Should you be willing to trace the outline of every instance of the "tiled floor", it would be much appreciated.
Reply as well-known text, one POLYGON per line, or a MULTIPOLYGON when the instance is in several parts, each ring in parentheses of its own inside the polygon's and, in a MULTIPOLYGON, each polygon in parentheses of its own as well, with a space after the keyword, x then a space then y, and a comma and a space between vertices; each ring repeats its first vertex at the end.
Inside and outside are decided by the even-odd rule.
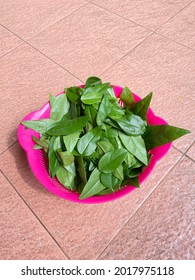
POLYGON ((195 145, 194 141, 195 123, 195 73, 195 38, 194 17, 195 1, 182 0, 172 1, 142 1, 97 0, 51 1, 18 1, 8 0, 0 3, 0 112, 1 116, 0 147, 0 259, 195 259, 195 145), (51 194, 42 187, 33 176, 28 165, 25 153, 18 144, 16 135, 19 122, 27 113, 38 108, 48 100, 48 93, 61 92, 64 87, 81 84, 89 75, 100 75, 102 79, 122 86, 127 85, 142 97, 150 91, 154 92, 152 106, 155 112, 172 124, 190 129, 192 133, 175 142, 168 154, 158 163, 151 176, 142 185, 140 189, 118 200, 106 204, 90 205, 70 203, 51 194))

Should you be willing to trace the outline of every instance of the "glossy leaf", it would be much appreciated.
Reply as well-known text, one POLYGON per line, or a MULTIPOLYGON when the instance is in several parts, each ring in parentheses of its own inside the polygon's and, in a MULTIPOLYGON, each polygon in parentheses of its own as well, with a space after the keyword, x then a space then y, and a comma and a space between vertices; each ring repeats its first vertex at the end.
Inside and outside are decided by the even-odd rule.
POLYGON ((125 132, 125 134, 129 135, 134 136, 142 135, 145 131, 146 130, 146 126, 145 122, 141 119, 141 117, 135 115, 131 115, 128 120, 125 118, 121 118, 117 120, 116 121, 117 125, 125 132))
POLYGON ((104 95, 104 96, 100 104, 97 115, 96 120, 97 125, 102 125, 103 122, 106 118, 109 112, 109 100, 108 95, 104 95))
POLYGON ((80 134, 80 132, 75 132, 75 133, 64 136, 63 135, 63 139, 66 149, 68 150, 66 151, 72 152, 76 145, 78 141, 80 134))
POLYGON ((100 84, 93 86, 89 86, 91 87, 84 88, 83 93, 83 95, 91 93, 96 93, 98 92, 103 94, 104 93, 108 91, 106 90, 110 87, 110 83, 103 83, 105 84, 100 84))
POLYGON ((32 137, 33 141, 38 144, 41 148, 48 148, 49 140, 50 139, 44 140, 38 139, 37 137, 33 136, 32 137))
POLYGON ((114 150, 114 147, 113 146, 109 141, 103 140, 104 141, 100 141, 96 144, 99 146, 103 153, 105 153, 109 151, 114 150))
POLYGON ((173 141, 181 137, 182 136, 190 133, 190 131, 185 129, 168 125, 151 125, 153 126, 148 126, 146 131, 144 135, 143 134, 143 138, 146 144, 147 149, 149 150, 155 147, 160 146, 173 141))
POLYGON ((68 112, 70 105, 65 94, 61 94, 57 96, 50 95, 50 107, 51 105, 50 114, 50 119, 56 121, 60 121, 64 115, 68 112))
POLYGON ((143 118, 146 118, 147 113, 152 97, 153 92, 152 94, 152 92, 150 93, 145 97, 143 99, 136 103, 133 109, 134 114, 137 115, 138 115, 143 118))
POLYGON ((100 180, 103 185, 108 188, 112 190, 113 191, 114 191, 114 187, 116 186, 119 181, 120 180, 111 174, 113 173, 103 173, 103 171, 100 175, 100 180))
POLYGON ((74 182, 75 176, 73 175, 64 168, 65 167, 60 166, 57 172, 56 171, 56 176, 58 180, 61 184, 67 188, 72 189, 70 190, 75 190, 75 187, 74 182))
POLYGON ((101 159, 100 159, 98 164, 99 170, 105 173, 107 173, 114 172, 117 168, 117 167, 121 165, 121 164, 124 160, 126 158, 127 152, 125 149, 119 149, 117 150, 107 152, 101 159))
POLYGON ((76 169, 75 162, 72 162, 70 165, 64 166, 65 169, 74 176, 76 176, 76 169))
POLYGON ((88 92, 90 93, 86 93, 82 95, 81 100, 84 104, 86 104, 90 105, 96 103, 100 103, 102 98, 102 93, 100 92, 88 92))
POLYGON ((74 157, 70 152, 66 151, 58 151, 57 153, 59 158, 60 158, 61 163, 62 161, 63 166, 67 166, 71 164, 73 161, 74 163, 74 157))
POLYGON ((89 122, 94 126, 96 126, 96 121, 97 111, 93 106, 87 105, 86 104, 85 111, 85 115, 89 117, 89 122))
POLYGON ((129 88, 127 87, 128 86, 124 87, 120 96, 120 98, 123 102, 124 106, 129 108, 131 109, 134 105, 135 103, 133 95, 129 88))
POLYGON ((58 170, 60 166, 60 162, 58 160, 55 152, 53 146, 54 148, 54 145, 56 138, 54 135, 50 140, 48 153, 49 167, 50 174, 52 178, 56 175, 56 173, 58 170))
POLYGON ((85 156, 89 156, 90 155, 95 151, 96 146, 96 142, 98 141, 101 129, 101 127, 99 126, 91 130, 86 134, 80 138, 77 145, 77 149, 79 153, 85 156))
POLYGON ((147 151, 145 145, 145 143, 141 136, 128 136, 122 133, 120 133, 119 136, 122 142, 126 149, 138 159, 146 165, 148 164, 148 160, 147 151))
POLYGON ((36 120, 22 121, 21 124, 22 124, 27 128, 33 129, 35 131, 39 133, 45 133, 48 128, 52 126, 52 125, 56 122, 50 119, 39 119, 41 120, 36 120))
POLYGON ((116 169, 113 173, 113 175, 117 178, 122 181, 124 178, 123 166, 121 165, 119 165, 117 169, 116 167, 116 169))
POLYGON ((100 78, 93 76, 91 78, 90 76, 87 80, 85 84, 85 88, 92 86, 96 86, 97 85, 102 84, 102 82, 100 78))
POLYGON ((66 88, 65 91, 67 97, 69 101, 74 102, 75 102, 79 101, 81 92, 82 91, 81 88, 74 86, 75 87, 66 88))
POLYGON ((82 191, 81 196, 80 194, 79 199, 84 199, 97 194, 106 188, 105 187, 102 183, 101 184, 100 177, 101 172, 100 172, 97 167, 91 174, 89 178, 87 183, 82 191))
POLYGON ((86 116, 80 116, 82 117, 78 117, 72 120, 65 120, 62 122, 61 122, 54 127, 48 130, 47 129, 47 134, 52 135, 58 136, 61 135, 68 135, 73 133, 78 132, 85 126, 88 121, 88 117, 86 116))

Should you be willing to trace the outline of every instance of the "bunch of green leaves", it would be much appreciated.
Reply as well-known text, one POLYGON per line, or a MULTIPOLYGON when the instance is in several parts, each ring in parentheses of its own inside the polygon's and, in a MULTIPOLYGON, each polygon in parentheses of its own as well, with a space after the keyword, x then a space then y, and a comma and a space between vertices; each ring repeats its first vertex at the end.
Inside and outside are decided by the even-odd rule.
POLYGON ((63 94, 56 96, 50 95, 50 118, 37 120, 23 121, 22 124, 36 131, 40 134, 39 138, 33 137, 35 144, 34 149, 43 149, 44 152, 48 159, 49 174, 52 178, 56 176, 60 183, 65 187, 72 191, 80 193, 80 199, 84 199, 96 195, 102 195, 114 192, 122 188, 126 185, 132 185, 139 188, 139 181, 138 176, 149 163, 150 157, 149 150, 153 148, 170 142, 188 133, 188 130, 167 125, 149 126, 147 122, 146 116, 152 96, 151 92, 143 99, 135 104, 132 92, 126 86, 122 91, 120 99, 116 98, 110 83, 104 83, 97 77, 91 77, 87 79, 84 88, 78 87, 74 87, 66 88, 63 94))

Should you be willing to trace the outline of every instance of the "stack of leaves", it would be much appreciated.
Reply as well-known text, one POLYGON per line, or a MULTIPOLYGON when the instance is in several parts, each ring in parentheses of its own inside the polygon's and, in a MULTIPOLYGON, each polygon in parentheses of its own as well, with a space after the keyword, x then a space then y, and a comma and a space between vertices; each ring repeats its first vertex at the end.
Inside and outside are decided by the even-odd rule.
POLYGON ((56 176, 60 183, 69 190, 80 193, 80 199, 84 199, 95 195, 102 195, 114 192, 122 188, 126 185, 132 185, 139 188, 139 183, 138 176, 149 163, 150 157, 149 150, 157 146, 163 145, 176 139, 190 132, 187 130, 167 125, 149 126, 146 117, 147 111, 152 97, 152 93, 148 94, 145 98, 135 104, 133 95, 127 86, 124 88, 119 99, 115 97, 112 86, 108 83, 103 83, 98 77, 91 77, 86 80, 85 88, 77 87, 66 88, 63 94, 56 96, 50 95, 50 119, 44 119, 21 122, 25 127, 33 129, 40 134, 40 138, 33 137, 35 144, 34 149, 43 149, 44 152, 48 159, 49 174, 52 178, 56 176))

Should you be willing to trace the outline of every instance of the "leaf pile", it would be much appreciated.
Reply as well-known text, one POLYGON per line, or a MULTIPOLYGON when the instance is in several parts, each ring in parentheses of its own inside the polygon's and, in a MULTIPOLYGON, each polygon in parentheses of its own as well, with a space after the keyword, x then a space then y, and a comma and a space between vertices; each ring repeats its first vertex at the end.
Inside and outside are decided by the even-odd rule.
POLYGON ((149 163, 150 157, 148 151, 153 148, 170 142, 190 132, 187 130, 167 125, 149 126, 147 123, 146 116, 152 96, 151 92, 143 99, 135 104, 133 95, 127 86, 121 92, 120 101, 116 98, 110 83, 103 83, 98 77, 91 77, 87 79, 84 88, 78 87, 65 88, 65 93, 57 96, 50 95, 50 119, 45 119, 26 121, 21 122, 25 127, 30 128, 36 131, 40 134, 40 138, 33 137, 35 144, 34 149, 43 149, 48 159, 49 173, 51 177, 56 176, 60 183, 65 187, 70 190, 80 193, 80 199, 84 199, 95 195, 102 195, 114 192, 122 188, 126 185, 133 185, 139 188, 139 183, 138 176, 149 163), (122 102, 122 106, 118 105, 122 102))

